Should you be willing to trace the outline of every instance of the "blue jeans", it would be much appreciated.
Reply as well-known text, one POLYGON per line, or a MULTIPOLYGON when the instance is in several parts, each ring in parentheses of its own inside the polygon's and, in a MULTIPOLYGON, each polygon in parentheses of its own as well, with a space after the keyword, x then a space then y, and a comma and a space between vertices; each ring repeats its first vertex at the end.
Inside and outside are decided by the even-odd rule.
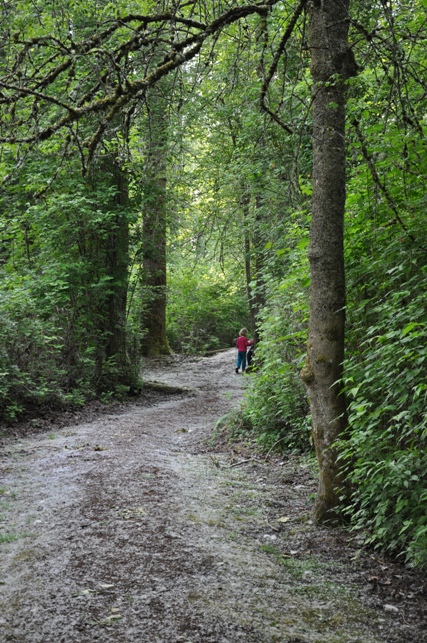
POLYGON ((246 351, 238 351, 238 353, 236 363, 236 368, 242 368, 242 372, 245 370, 246 366, 246 351))

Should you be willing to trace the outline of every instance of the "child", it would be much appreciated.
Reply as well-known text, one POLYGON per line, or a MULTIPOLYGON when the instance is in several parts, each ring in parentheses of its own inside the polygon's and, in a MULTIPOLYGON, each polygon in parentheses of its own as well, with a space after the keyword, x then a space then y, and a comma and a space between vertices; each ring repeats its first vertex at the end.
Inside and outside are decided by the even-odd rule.
POLYGON ((253 359, 254 353, 254 348, 255 348, 254 344, 252 344, 247 352, 247 367, 248 369, 251 365, 253 359))
POLYGON ((246 353, 247 347, 253 345, 254 340, 248 340, 247 335, 248 332, 246 328, 242 328, 239 333, 239 336, 236 342, 238 353, 236 363, 236 374, 238 374, 240 366, 242 367, 242 374, 245 370, 246 366, 246 353))

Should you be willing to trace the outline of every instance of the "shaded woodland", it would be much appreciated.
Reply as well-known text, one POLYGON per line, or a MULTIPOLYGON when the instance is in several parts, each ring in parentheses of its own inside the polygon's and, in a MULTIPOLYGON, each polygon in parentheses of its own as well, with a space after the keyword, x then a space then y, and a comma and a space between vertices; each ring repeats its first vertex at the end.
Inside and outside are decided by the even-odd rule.
POLYGON ((316 450, 320 483, 313 510, 316 521, 345 518, 371 544, 420 567, 427 563, 427 419, 427 228, 425 217, 427 162, 427 27, 426 0, 361 2, 354 0, 239 2, 104 0, 3 1, 0 20, 0 414, 6 424, 51 408, 137 394, 141 386, 140 357, 178 352, 195 354, 231 346, 241 325, 248 325, 257 339, 255 368, 247 379, 247 396, 232 430, 253 437, 265 450, 316 450))

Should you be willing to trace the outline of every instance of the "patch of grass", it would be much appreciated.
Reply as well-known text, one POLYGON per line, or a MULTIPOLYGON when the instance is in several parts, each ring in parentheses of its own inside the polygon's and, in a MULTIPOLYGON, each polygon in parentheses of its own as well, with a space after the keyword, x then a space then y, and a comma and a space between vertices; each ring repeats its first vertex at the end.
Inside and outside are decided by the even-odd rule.
POLYGON ((248 482, 235 479, 226 479, 221 481, 221 484, 225 486, 237 487, 241 487, 246 488, 250 490, 252 490, 255 484, 251 481, 248 482))
POLYGON ((267 543, 262 545, 261 544, 261 549, 266 553, 274 555, 280 557, 281 553, 277 546, 267 543))
POLYGON ((293 593, 305 596, 310 599, 323 599, 328 593, 335 598, 340 598, 338 597, 346 598, 350 601, 352 596, 349 588, 347 587, 338 585, 331 581, 321 581, 317 580, 312 584, 305 584, 307 585, 298 584, 293 589, 293 593))
POLYGON ((33 549, 27 549, 29 550, 20 551, 14 558, 15 562, 21 562, 25 563, 31 561, 36 560, 40 557, 40 553, 37 551, 33 549))
MULTIPOLYGON (((5 488, 0 488, 0 497, 6 497, 7 495, 8 499, 16 500, 17 494, 14 490, 13 492, 8 489, 4 487, 5 488)), ((4 500, 3 503, 5 502, 4 500)))
POLYGON ((14 542, 22 538, 26 538, 30 536, 30 533, 26 532, 23 532, 14 534, 10 533, 0 534, 0 544, 4 544, 14 542))
POLYGON ((0 534, 0 544, 9 543, 13 542, 17 540, 18 540, 19 536, 12 534, 0 534))
POLYGON ((216 444, 229 444, 246 440, 250 437, 249 425, 243 421, 242 415, 239 409, 233 409, 216 421, 210 440, 210 446, 214 446, 216 444))
POLYGON ((324 568, 320 563, 315 560, 311 558, 299 559, 280 556, 279 561, 293 577, 297 579, 301 579, 304 573, 309 571, 317 574, 321 573, 324 568))

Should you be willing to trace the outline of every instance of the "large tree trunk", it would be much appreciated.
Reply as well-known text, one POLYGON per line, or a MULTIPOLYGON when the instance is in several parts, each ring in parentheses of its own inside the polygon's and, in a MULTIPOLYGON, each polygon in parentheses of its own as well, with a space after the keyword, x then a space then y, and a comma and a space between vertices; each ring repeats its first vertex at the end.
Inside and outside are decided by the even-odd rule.
POLYGON ((113 184, 118 188, 113 206, 116 212, 113 227, 107 238, 107 274, 112 277, 111 289, 107 301, 108 313, 106 321, 108 332, 106 351, 107 358, 114 357, 121 382, 129 385, 132 381, 130 364, 126 349, 126 318, 129 254, 129 233, 128 214, 126 210, 128 203, 128 183, 126 174, 119 165, 119 161, 116 157, 112 162, 111 172, 113 184))
POLYGON ((146 173, 144 188, 143 237, 143 308, 141 316, 141 328, 143 335, 141 343, 141 354, 146 355, 157 355, 170 353, 166 332, 166 236, 167 232, 166 211, 166 174, 167 140, 168 123, 166 98, 153 92, 159 92, 161 88, 155 88, 149 98, 149 129, 147 147, 146 173))
POLYGON ((101 164, 102 180, 105 184, 115 188, 115 192, 107 206, 108 210, 114 213, 108 233, 105 239, 105 263, 104 270, 109 279, 108 290, 102 308, 100 333, 103 339, 98 358, 98 385, 101 390, 119 385, 125 386, 133 391, 137 385, 137 378, 136 369, 132 367, 127 353, 126 338, 126 318, 129 254, 129 228, 127 207, 128 203, 128 182, 126 172, 122 169, 118 154, 116 150, 104 156, 101 164), (104 366, 113 362, 113 369, 109 372, 110 366, 104 366))
POLYGON ((313 96, 313 193, 309 256, 311 279, 309 332, 306 363, 301 374, 308 391, 313 421, 313 437, 319 464, 319 487, 314 509, 314 518, 319 521, 334 517, 339 498, 341 482, 334 442, 346 427, 346 408, 342 385, 344 350, 345 304, 345 279, 343 245, 343 229, 345 198, 345 80, 354 73, 354 62, 348 46, 348 0, 315 0, 311 3, 309 36, 312 61, 313 96))

